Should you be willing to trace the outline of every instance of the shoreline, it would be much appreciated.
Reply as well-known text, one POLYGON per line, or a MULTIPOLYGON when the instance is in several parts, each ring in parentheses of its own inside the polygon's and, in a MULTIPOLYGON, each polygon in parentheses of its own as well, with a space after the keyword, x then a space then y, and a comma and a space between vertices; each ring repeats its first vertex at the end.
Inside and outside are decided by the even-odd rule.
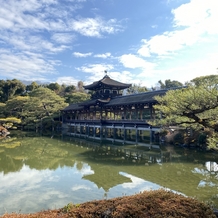
POLYGON ((127 196, 120 197, 104 200, 96 200, 79 204, 74 204, 70 203, 62 208, 53 210, 48 210, 35 213, 27 214, 21 214, 17 213, 5 214, 0 217, 3 218, 36 218, 40 217, 51 218, 55 217, 64 218, 70 217, 79 218, 104 218, 133 217, 137 218, 146 217, 183 217, 192 218, 190 217, 214 218, 218 217, 218 210, 212 208, 204 203, 200 202, 195 199, 178 194, 162 189, 158 189, 160 190, 146 191, 138 194, 127 196))

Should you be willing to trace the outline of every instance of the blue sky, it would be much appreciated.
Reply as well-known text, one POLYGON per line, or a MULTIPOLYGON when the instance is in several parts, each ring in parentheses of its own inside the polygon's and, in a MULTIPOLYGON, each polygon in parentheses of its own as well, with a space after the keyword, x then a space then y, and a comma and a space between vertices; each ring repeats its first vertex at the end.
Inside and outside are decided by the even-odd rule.
POLYGON ((165 81, 166 79, 177 80, 183 83, 199 76, 217 74, 218 62, 218 0, 139 0, 135 1, 119 0, 0 0, 0 79, 14 79, 47 82, 55 82, 69 84, 77 84, 78 80, 88 84, 100 79, 105 75, 104 71, 107 70, 110 77, 121 82, 132 83, 149 87, 155 87, 159 80, 165 81))

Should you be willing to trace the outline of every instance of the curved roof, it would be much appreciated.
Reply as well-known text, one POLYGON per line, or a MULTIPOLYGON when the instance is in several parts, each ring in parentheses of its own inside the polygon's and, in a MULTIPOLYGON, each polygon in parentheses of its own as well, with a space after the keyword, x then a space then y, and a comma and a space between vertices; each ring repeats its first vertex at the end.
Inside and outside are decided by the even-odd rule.
POLYGON ((124 105, 128 105, 140 103, 154 103, 158 102, 154 99, 154 97, 159 95, 160 96, 165 95, 168 90, 158 90, 156 91, 152 91, 135 94, 128 95, 116 97, 116 98, 111 99, 111 101, 107 104, 104 106, 109 106, 124 105))
POLYGON ((100 80, 92 83, 92 84, 84 86, 83 86, 85 89, 94 90, 102 85, 102 84, 105 85, 112 87, 115 87, 117 89, 123 89, 128 88, 132 85, 130 84, 122 83, 112 79, 107 75, 103 77, 104 78, 100 80))

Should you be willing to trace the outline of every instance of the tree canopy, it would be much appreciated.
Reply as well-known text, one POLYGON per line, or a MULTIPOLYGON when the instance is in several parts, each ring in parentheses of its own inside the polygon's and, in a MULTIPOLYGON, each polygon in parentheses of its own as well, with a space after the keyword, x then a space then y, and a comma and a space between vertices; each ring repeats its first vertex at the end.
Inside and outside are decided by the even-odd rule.
POLYGON ((5 102, 9 99, 10 99, 15 96, 20 95, 26 90, 26 86, 20 81, 16 79, 12 79, 14 80, 9 80, 3 81, 5 80, 0 80, 0 102, 4 103, 5 102))
POLYGON ((187 127, 188 126, 197 129, 208 128, 212 133, 212 137, 216 137, 218 130, 218 75, 211 75, 209 76, 199 77, 192 80, 188 85, 188 87, 174 90, 169 90, 163 97, 157 96, 156 99, 158 103, 154 108, 162 114, 162 119, 158 120, 158 124, 167 126, 172 125, 179 125, 187 127))
POLYGON ((68 105, 69 104, 65 103, 65 99, 59 96, 53 91, 47 88, 41 87, 39 87, 30 92, 28 96, 18 96, 11 99, 6 102, 6 106, 7 115, 12 115, 17 117, 21 119, 22 120, 22 124, 26 125, 29 123, 38 123, 42 120, 46 118, 52 119, 56 116, 58 116, 59 111, 68 105))
POLYGON ((148 89, 144 86, 139 85, 141 84, 136 85, 138 84, 134 84, 127 89, 127 94, 133 94, 140 93, 148 91, 148 89))
POLYGON ((180 82, 175 80, 171 81, 170 79, 166 79, 164 83, 160 80, 157 82, 160 84, 160 88, 163 89, 167 89, 176 87, 180 87, 184 85, 180 82))

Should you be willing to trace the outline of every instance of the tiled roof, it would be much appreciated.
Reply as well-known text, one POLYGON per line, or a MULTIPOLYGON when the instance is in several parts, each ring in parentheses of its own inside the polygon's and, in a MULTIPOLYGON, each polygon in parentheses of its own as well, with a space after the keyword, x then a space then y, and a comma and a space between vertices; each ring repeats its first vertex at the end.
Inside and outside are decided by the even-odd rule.
POLYGON ((160 95, 160 96, 165 94, 168 90, 160 90, 156 91, 153 91, 135 94, 122 96, 117 97, 113 98, 109 101, 109 99, 105 100, 95 99, 88 100, 80 103, 72 104, 65 108, 63 111, 74 110, 81 110, 85 107, 83 106, 89 106, 94 105, 98 102, 100 102, 104 103, 104 106, 102 107, 107 107, 119 105, 128 105, 140 103, 156 103, 156 101, 154 98, 155 96, 160 95))
POLYGON ((77 103, 73 103, 75 104, 71 104, 62 110, 63 111, 74 110, 78 110, 83 109, 83 106, 79 106, 79 104, 77 103))
POLYGON ((154 102, 155 104, 156 100, 153 98, 158 95, 163 95, 165 94, 167 90, 159 90, 157 91, 153 91, 141 93, 129 95, 122 96, 111 99, 111 101, 107 104, 105 106, 125 105, 140 103, 150 103, 154 102))
POLYGON ((104 78, 96 82, 94 82, 91 84, 83 87, 86 89, 87 89, 91 90, 94 89, 100 85, 101 84, 107 85, 113 87, 115 87, 119 89, 123 89, 127 88, 131 86, 131 84, 122 83, 114 80, 110 78, 110 77, 106 75, 107 76, 103 77, 104 78))

